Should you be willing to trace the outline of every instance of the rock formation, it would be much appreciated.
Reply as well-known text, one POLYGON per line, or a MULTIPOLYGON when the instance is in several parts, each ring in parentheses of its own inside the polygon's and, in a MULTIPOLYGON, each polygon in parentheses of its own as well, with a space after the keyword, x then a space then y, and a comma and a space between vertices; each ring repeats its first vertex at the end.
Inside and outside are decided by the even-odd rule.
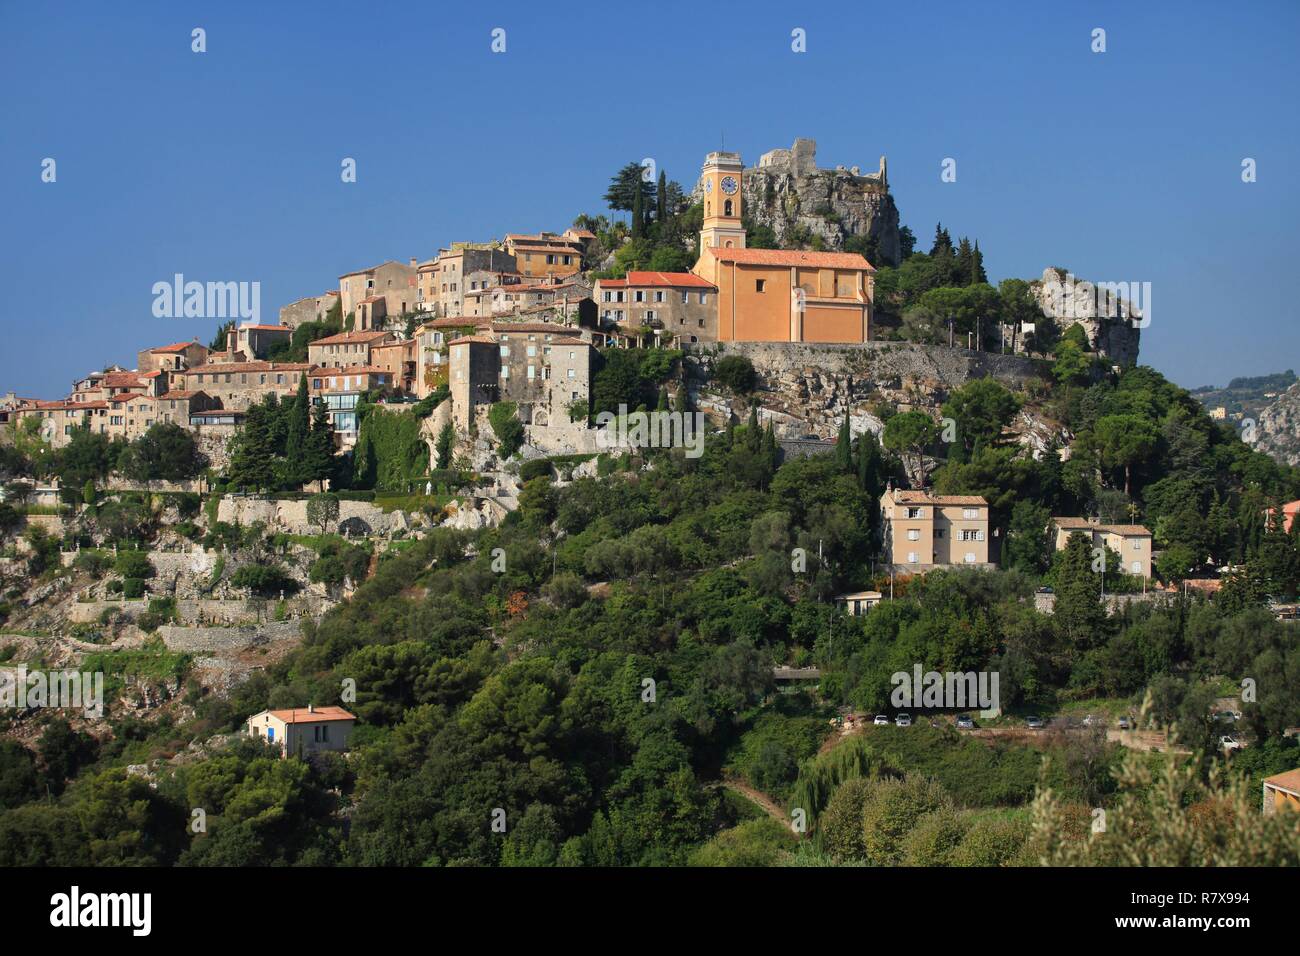
POLYGON ((1052 318, 1062 333, 1075 323, 1082 326, 1094 351, 1116 365, 1137 364, 1141 328, 1148 322, 1150 290, 1147 283, 1141 308, 1123 294, 1129 286, 1135 287, 1134 298, 1140 298, 1142 294, 1136 283, 1094 284, 1077 278, 1054 267, 1047 267, 1041 279, 1030 284, 1044 314, 1052 318))
MULTIPOLYGON (((1300 382, 1290 387, 1262 411, 1255 426, 1255 449, 1271 456, 1280 463, 1295 466, 1300 465, 1300 382)), ((1243 428, 1243 435, 1248 434, 1243 428)))
MULTIPOLYGON (((750 224, 771 227, 781 247, 819 236, 827 250, 840 250, 852 235, 874 240, 881 264, 896 264, 901 254, 898 211, 888 190, 886 162, 882 155, 878 170, 864 175, 858 167, 817 168, 815 140, 800 138, 788 149, 778 149, 762 154, 757 166, 744 170, 743 191, 745 217, 750 224)), ((696 199, 702 198, 702 187, 696 186, 696 199)))

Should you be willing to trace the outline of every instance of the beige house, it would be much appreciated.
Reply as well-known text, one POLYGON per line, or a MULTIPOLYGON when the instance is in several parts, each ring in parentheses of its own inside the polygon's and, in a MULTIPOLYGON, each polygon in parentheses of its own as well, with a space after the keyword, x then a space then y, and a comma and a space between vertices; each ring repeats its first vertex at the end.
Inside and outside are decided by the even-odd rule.
POLYGON ((436 259, 419 265, 419 307, 421 311, 431 312, 440 317, 457 317, 464 314, 464 293, 488 287, 491 275, 515 274, 516 270, 515 258, 507 252, 491 244, 455 243, 450 249, 440 249, 436 259))
POLYGON ((157 371, 168 371, 179 370, 201 364, 207 360, 208 348, 197 341, 172 343, 171 344, 141 351, 137 356, 137 368, 141 374, 157 371))
POLYGON ((880 603, 884 597, 880 591, 862 591, 842 594, 835 597, 835 604, 841 607, 851 616, 857 616, 865 614, 880 603))
POLYGON ((1267 777, 1263 782, 1263 803, 1262 812, 1266 815, 1272 814, 1284 809, 1300 812, 1300 768, 1267 777))
POLYGON ((295 393, 302 375, 313 368, 310 363, 279 363, 254 361, 210 363, 179 373, 173 373, 173 388, 179 392, 202 391, 214 400, 213 404, 221 408, 242 411, 261 401, 267 392, 276 392, 282 399, 295 393))
POLYGON ((507 234, 505 241, 506 251, 514 257, 517 271, 526 277, 567 276, 580 272, 585 241, 570 233, 560 234, 542 232, 536 235, 526 234, 507 234))
POLYGON ((922 571, 931 567, 953 565, 981 566, 989 564, 989 505, 983 497, 966 495, 935 495, 931 492, 888 488, 881 499, 882 526, 886 562, 907 569, 922 571))
POLYGON ((1094 548, 1107 547, 1120 556, 1120 567, 1123 572, 1150 578, 1152 571, 1152 534, 1145 526, 1126 524, 1102 524, 1099 520, 1079 517, 1055 517, 1051 520, 1056 530, 1055 549, 1059 551, 1065 548, 1071 535, 1076 532, 1082 532, 1090 537, 1090 546, 1094 548))
POLYGON ((284 710, 267 710, 254 715, 248 719, 247 724, 250 736, 260 737, 280 747, 284 755, 301 757, 326 751, 345 752, 357 717, 338 706, 318 707, 311 706, 284 710))

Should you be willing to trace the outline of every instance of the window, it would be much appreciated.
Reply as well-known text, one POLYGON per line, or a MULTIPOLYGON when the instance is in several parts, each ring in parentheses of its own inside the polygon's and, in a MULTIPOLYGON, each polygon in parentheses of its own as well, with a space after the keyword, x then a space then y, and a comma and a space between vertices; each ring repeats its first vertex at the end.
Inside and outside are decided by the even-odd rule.
POLYGON ((908 552, 908 564, 917 564, 919 559, 917 552, 908 552))
POLYGON ((1142 549, 1142 539, 1134 539, 1132 543, 1132 550, 1137 551, 1142 549))
POLYGON ((643 290, 637 290, 634 294, 634 301, 638 303, 644 302, 644 294, 645 294, 643 290))
POLYGON ((527 378, 531 380, 535 379, 535 366, 531 364, 527 366, 527 378))
POLYGON ((681 304, 685 305, 689 304, 689 292, 683 291, 681 294, 681 304))
POLYGON ((576 374, 574 369, 571 368, 567 370, 567 377, 571 379, 575 378, 576 374))
POLYGON ((923 517, 923 509, 918 507, 908 507, 906 510, 906 517, 910 519, 918 519, 923 517))
POLYGON ((759 278, 756 282, 756 291, 759 293, 763 293, 765 290, 765 280, 759 278))
POLYGON ((509 367, 503 365, 501 368, 501 378, 505 379, 509 379, 509 367))
POLYGON ((507 345, 502 345, 499 349, 501 357, 509 357, 509 349, 507 345))
POLYGON ((1132 561, 1131 564, 1131 572, 1135 574, 1142 574, 1142 563, 1139 561, 1132 561))
POLYGON ((974 507, 964 507, 962 515, 964 519, 974 520, 979 518, 979 509, 974 507))
POLYGON ((708 298, 708 294, 705 292, 699 292, 699 304, 703 305, 707 304, 708 298))
POLYGON ((920 537, 920 529, 909 529, 907 533, 907 538, 911 541, 919 541, 920 537))
POLYGON ((527 356, 532 357, 537 354, 535 345, 528 345, 526 351, 527 356))
POLYGON ((976 563, 976 554, 969 552, 967 552, 964 557, 965 563, 976 563))
POLYGON ((664 301, 664 295, 663 291, 656 291, 654 302, 660 303, 664 301))

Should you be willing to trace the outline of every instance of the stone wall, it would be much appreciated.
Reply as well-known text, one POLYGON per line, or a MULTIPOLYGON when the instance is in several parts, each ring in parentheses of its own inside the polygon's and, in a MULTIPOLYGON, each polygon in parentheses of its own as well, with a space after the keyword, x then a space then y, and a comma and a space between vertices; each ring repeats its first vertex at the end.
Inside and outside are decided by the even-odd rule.
POLYGON ((269 644, 273 642, 297 639, 301 633, 300 621, 294 620, 261 624, 255 627, 198 627, 165 625, 158 627, 158 633, 169 650, 196 654, 223 653, 269 644))
MULTIPOLYGON (((321 529, 307 521, 306 513, 307 500, 281 500, 250 496, 227 496, 222 497, 218 509, 218 521, 247 526, 259 521, 265 522, 268 528, 289 533, 310 535, 319 533, 321 529)), ((379 507, 369 502, 341 500, 338 524, 357 518, 371 529, 371 533, 379 535, 408 530, 411 526, 406 514, 399 511, 386 513, 379 507)))

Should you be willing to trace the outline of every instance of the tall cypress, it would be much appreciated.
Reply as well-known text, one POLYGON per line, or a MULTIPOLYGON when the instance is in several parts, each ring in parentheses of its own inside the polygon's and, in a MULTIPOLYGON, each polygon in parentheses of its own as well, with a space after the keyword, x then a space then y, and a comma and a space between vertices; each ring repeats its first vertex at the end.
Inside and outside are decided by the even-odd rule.
POLYGON ((631 235, 633 239, 641 239, 644 231, 644 209, 643 190, 639 189, 634 194, 631 216, 631 235))
POLYGON ((657 197, 656 220, 661 224, 665 222, 667 217, 667 184, 665 171, 660 170, 657 185, 657 197))
POLYGON ((837 439, 836 456, 837 462, 842 470, 846 472, 852 472, 851 446, 852 442, 851 428, 847 406, 837 439))
POLYGON ((309 479, 305 476, 306 462, 306 447, 310 422, 308 385, 305 373, 300 376, 296 395, 287 413, 287 423, 285 445, 285 479, 289 485, 298 485, 309 479))

